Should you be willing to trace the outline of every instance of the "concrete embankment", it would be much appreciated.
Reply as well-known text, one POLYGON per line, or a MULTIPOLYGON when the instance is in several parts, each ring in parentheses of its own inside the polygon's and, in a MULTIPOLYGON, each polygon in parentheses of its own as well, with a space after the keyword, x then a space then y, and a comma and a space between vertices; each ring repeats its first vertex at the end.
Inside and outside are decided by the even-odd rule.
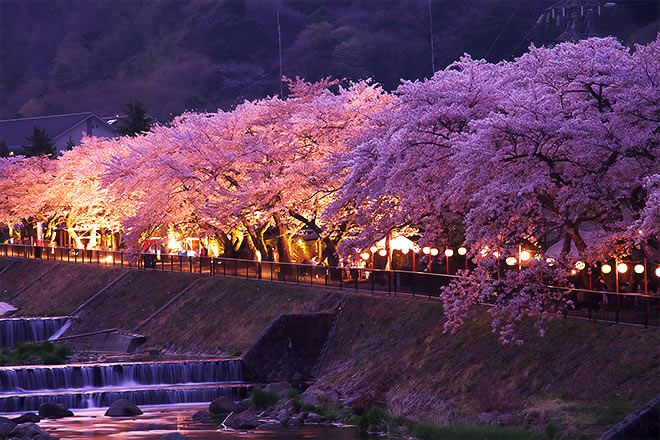
MULTIPOLYGON (((343 393, 360 396, 355 405, 378 402, 394 413, 437 422, 473 422, 493 423, 543 432, 555 432, 575 439, 584 433, 589 438, 597 437, 655 395, 660 385, 660 352, 658 348, 658 330, 558 318, 550 324, 544 339, 536 335, 530 322, 524 322, 524 346, 501 346, 490 329, 486 315, 467 325, 455 335, 442 333, 442 308, 438 302, 417 298, 376 297, 352 292, 256 281, 203 277, 183 294, 176 298, 198 275, 131 271, 76 313, 80 318, 66 334, 84 333, 106 328, 133 329, 151 317, 138 331, 148 339, 141 350, 160 349, 172 352, 217 355, 234 355, 245 351, 280 314, 334 313, 342 303, 342 308, 322 349, 322 362, 314 368, 320 377, 317 386, 333 388, 343 393)), ((50 262, 18 260, 0 274, 0 301, 8 301, 19 308, 18 314, 29 316, 70 313, 122 274, 125 269, 50 262), (33 279, 48 271, 45 277, 25 288, 33 279)), ((8 260, 0 260, 0 271, 8 265, 8 260)))

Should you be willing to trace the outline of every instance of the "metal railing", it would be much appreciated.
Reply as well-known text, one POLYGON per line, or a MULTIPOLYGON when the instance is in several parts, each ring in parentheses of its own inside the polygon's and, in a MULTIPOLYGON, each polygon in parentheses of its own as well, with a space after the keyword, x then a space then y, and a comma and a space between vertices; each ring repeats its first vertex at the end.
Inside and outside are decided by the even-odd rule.
MULTIPOLYGON (((174 254, 140 254, 137 259, 131 259, 124 251, 96 250, 87 250, 70 248, 29 246, 16 244, 0 244, 0 256, 50 260, 160 271, 189 273, 288 283, 391 295, 406 295, 438 298, 441 288, 449 284, 457 275, 409 271, 327 266, 202 256, 194 256, 174 254)), ((570 289, 554 286, 548 287, 570 291, 568 295, 575 306, 565 314, 588 319, 660 327, 660 296, 637 293, 621 293, 574 288, 570 289)))

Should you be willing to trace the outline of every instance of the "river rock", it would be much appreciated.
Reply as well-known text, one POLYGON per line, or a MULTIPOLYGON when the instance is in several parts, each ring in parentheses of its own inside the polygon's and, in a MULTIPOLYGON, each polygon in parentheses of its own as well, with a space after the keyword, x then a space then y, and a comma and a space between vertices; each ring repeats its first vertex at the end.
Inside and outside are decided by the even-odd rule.
POLYGON ((288 418, 289 414, 288 410, 286 409, 282 409, 277 413, 276 418, 281 422, 287 418, 288 418))
POLYGON ((111 404, 107 411, 106 410, 105 416, 116 417, 130 416, 134 416, 143 414, 139 407, 133 403, 125 399, 119 399, 111 404))
POLYGON ((162 436, 161 435, 160 440, 186 440, 189 438, 188 437, 178 432, 174 432, 162 436))
POLYGON ((480 423, 488 424, 492 425, 492 424, 496 423, 498 415, 500 415, 496 412, 488 412, 480 414, 479 419, 480 423))
POLYGON ((9 435, 11 439, 29 440, 55 440, 56 438, 52 436, 46 431, 38 425, 34 423, 29 422, 27 423, 19 424, 13 429, 9 435))
POLYGON ((217 414, 227 414, 233 412, 237 412, 238 408, 237 404, 229 398, 225 396, 221 396, 210 402, 209 409, 210 413, 217 414))
POLYGON ((29 422, 34 423, 38 423, 41 419, 38 415, 32 412, 28 412, 16 418, 12 419, 16 424, 20 424, 29 422))
POLYGON ((519 425, 521 422, 521 417, 515 414, 510 414, 506 413, 508 414, 503 414, 498 417, 497 418, 497 424, 501 425, 502 426, 519 425))
POLYGON ((226 426, 235 429, 251 429, 255 428, 260 425, 257 417, 248 411, 244 411, 237 414, 233 414, 224 422, 226 426))
POLYGON ((192 420, 199 423, 212 423, 213 421, 211 414, 209 411, 201 410, 196 412, 195 412, 193 416, 192 415, 192 420))
POLYGON ((13 430, 16 427, 17 423, 10 419, 5 417, 0 417, 0 438, 6 438, 13 430))
POLYGON ((269 392, 276 392, 280 398, 284 397, 287 393, 291 386, 288 382, 277 382, 268 384, 264 387, 264 391, 269 392))
POLYGON ((272 422, 267 422, 262 424, 257 427, 257 430, 262 431, 276 431, 281 430, 283 426, 280 422, 274 421, 270 421, 272 422))
POLYGON ((321 391, 317 390, 309 390, 300 395, 300 400, 303 406, 306 405, 320 406, 321 404, 319 397, 321 391))
POLYGON ((322 419, 322 416, 316 413, 312 412, 310 412, 305 420, 306 423, 320 423, 322 419))
POLYGON ((39 417, 43 419, 44 418, 49 418, 54 419, 66 417, 73 416, 74 414, 62 404, 51 402, 45 402, 39 406, 39 417))
POLYGON ((295 415, 293 416, 287 420, 287 428, 292 429, 299 428, 302 424, 303 420, 301 415, 295 415))
POLYGON ((241 412, 249 409, 250 408, 251 400, 250 398, 247 398, 240 401, 236 402, 236 412, 241 412))

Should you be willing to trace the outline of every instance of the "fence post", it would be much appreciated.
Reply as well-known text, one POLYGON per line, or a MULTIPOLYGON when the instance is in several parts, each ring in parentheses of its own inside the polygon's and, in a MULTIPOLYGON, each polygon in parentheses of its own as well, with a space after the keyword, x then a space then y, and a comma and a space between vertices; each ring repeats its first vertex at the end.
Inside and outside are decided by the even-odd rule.
MULTIPOLYGON (((412 295, 414 298, 415 294, 415 274, 414 272, 410 275, 412 276, 411 283, 411 287, 412 295)), ((447 258, 447 262, 449 259, 450 258, 447 258)), ((413 256, 414 258, 414 253, 413 256)))
POLYGON ((339 268, 337 269, 339 272, 340 290, 343 290, 343 268, 339 268))
POLYGON ((296 284, 299 284, 299 267, 296 263, 295 267, 296 269, 296 284))
POLYGON ((391 271, 387 271, 388 279, 388 294, 389 296, 392 292, 391 291, 391 271))

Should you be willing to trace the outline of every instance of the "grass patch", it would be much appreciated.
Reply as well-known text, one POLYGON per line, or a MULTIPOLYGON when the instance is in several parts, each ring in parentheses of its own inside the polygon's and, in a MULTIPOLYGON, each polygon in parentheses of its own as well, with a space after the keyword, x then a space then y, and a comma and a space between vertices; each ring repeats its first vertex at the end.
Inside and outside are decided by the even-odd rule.
POLYGON ((411 434, 416 437, 423 440, 464 440, 532 440, 537 438, 529 432, 505 429, 488 426, 436 426, 420 423, 414 423, 411 430, 411 434))
POLYGON ((48 341, 40 343, 23 343, 10 348, 3 349, 0 359, 0 365, 22 365, 39 364, 54 365, 64 363, 71 354, 71 349, 65 345, 57 345, 48 341))
POLYGON ((258 410, 264 410, 269 408, 273 406, 278 400, 278 396, 277 392, 271 391, 266 391, 259 387, 254 387, 250 399, 251 407, 258 410))

